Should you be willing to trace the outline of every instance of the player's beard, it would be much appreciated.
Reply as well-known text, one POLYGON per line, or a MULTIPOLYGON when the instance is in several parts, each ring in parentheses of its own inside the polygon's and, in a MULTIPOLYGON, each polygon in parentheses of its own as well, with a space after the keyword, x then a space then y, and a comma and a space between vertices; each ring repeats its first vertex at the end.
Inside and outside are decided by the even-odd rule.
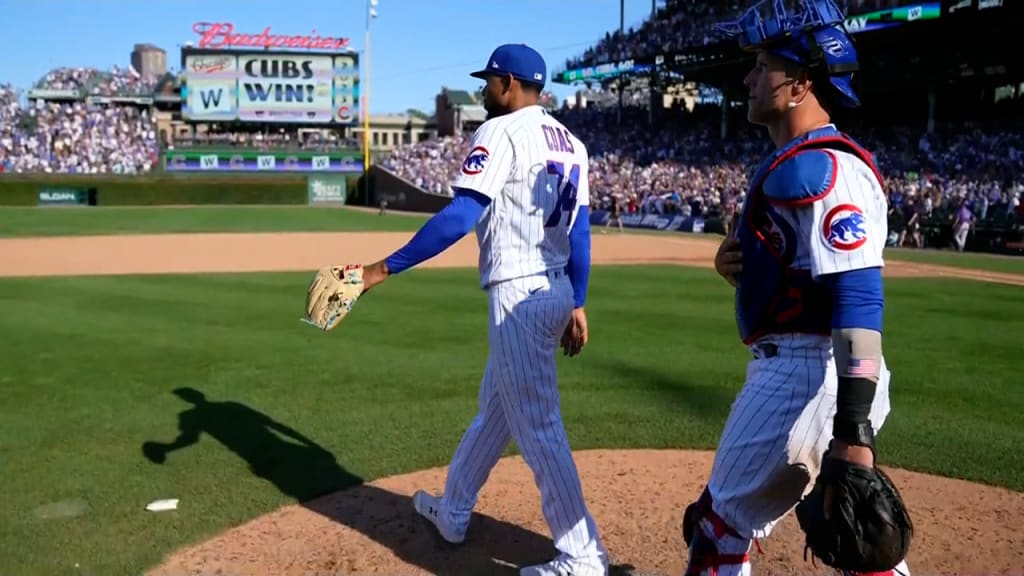
POLYGON ((490 98, 485 97, 483 105, 487 114, 486 119, 491 119, 508 113, 506 107, 502 106, 490 98))
POLYGON ((485 102, 485 109, 487 113, 486 119, 492 119, 499 116, 504 115, 504 111, 499 109, 500 107, 493 105, 487 105, 485 102))

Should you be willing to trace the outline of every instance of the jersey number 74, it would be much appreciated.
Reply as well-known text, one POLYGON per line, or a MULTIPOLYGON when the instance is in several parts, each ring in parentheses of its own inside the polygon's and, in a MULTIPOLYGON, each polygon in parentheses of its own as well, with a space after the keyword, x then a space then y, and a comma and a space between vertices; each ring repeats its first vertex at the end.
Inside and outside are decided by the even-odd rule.
POLYGON ((566 179, 565 164, 561 162, 549 160, 547 164, 547 174, 558 176, 558 183, 557 187, 558 193, 556 204, 552 213, 545 223, 545 228, 551 228, 559 225, 564 214, 568 214, 567 228, 572 225, 572 213, 576 205, 580 176, 580 164, 572 164, 566 179))

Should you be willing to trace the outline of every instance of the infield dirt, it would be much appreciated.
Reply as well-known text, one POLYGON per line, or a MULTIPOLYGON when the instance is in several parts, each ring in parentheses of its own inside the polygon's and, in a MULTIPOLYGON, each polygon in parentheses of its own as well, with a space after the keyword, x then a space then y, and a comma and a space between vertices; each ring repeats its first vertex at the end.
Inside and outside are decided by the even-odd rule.
MULTIPOLYGON (((150 573, 156 575, 205 574, 515 574, 514 566, 548 560, 555 552, 540 512, 539 496, 531 473, 519 457, 502 459, 485 485, 464 546, 446 546, 412 509, 410 496, 419 487, 440 493, 444 483, 444 468, 382 479, 309 502, 286 507, 229 530, 208 541, 176 551, 150 573)), ((0 276, 27 276, 279 271, 311 271, 323 265, 381 259, 409 239, 408 233, 293 233, 289 234, 208 234, 21 238, 0 240, 0 276)), ((687 553, 680 532, 682 510, 697 496, 707 479, 714 454, 699 451, 597 450, 575 453, 586 496, 617 568, 612 573, 681 574, 687 553)), ((1016 527, 1024 516, 1024 493, 887 468, 901 490, 917 525, 909 565, 914 574, 1024 575, 1024 540, 1016 527)), ((662 263, 711 267, 717 244, 704 239, 611 233, 593 235, 594 264, 662 263)), ((752 553, 755 574, 829 574, 829 568, 804 559, 802 534, 791 514, 752 553)), ((1023 276, 893 261, 887 262, 886 276, 956 277, 1024 285, 1023 276)), ((474 266, 478 255, 474 238, 468 237, 423 267, 474 266)))

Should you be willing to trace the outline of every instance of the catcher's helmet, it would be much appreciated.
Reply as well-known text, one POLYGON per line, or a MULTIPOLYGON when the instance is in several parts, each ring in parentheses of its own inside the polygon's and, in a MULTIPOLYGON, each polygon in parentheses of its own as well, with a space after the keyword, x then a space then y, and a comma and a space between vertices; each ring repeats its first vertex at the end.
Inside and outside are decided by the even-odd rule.
POLYGON ((824 70, 835 91, 835 103, 845 107, 856 107, 861 104, 851 85, 853 73, 859 70, 857 54, 852 41, 844 26, 844 15, 832 0, 795 0, 795 11, 787 11, 784 0, 761 0, 742 14, 739 20, 718 24, 714 27, 719 33, 729 38, 737 39, 741 48, 750 51, 762 49, 815 70, 824 70))

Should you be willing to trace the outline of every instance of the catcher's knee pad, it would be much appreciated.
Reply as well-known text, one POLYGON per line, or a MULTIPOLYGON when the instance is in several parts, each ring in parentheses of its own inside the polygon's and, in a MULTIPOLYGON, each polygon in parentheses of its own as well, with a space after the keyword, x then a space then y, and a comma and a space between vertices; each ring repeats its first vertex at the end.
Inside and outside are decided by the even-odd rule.
MULTIPOLYGON (((720 566, 736 566, 741 568, 749 562, 749 552, 750 540, 741 536, 712 510, 712 498, 706 486, 697 501, 689 505, 684 512, 683 525, 683 537, 690 551, 688 564, 683 576, 698 576, 718 574, 720 566), (732 551, 719 550, 722 543, 728 543, 732 551), (704 525, 710 529, 710 534, 704 525)), ((748 573, 742 569, 736 573, 748 573)))

